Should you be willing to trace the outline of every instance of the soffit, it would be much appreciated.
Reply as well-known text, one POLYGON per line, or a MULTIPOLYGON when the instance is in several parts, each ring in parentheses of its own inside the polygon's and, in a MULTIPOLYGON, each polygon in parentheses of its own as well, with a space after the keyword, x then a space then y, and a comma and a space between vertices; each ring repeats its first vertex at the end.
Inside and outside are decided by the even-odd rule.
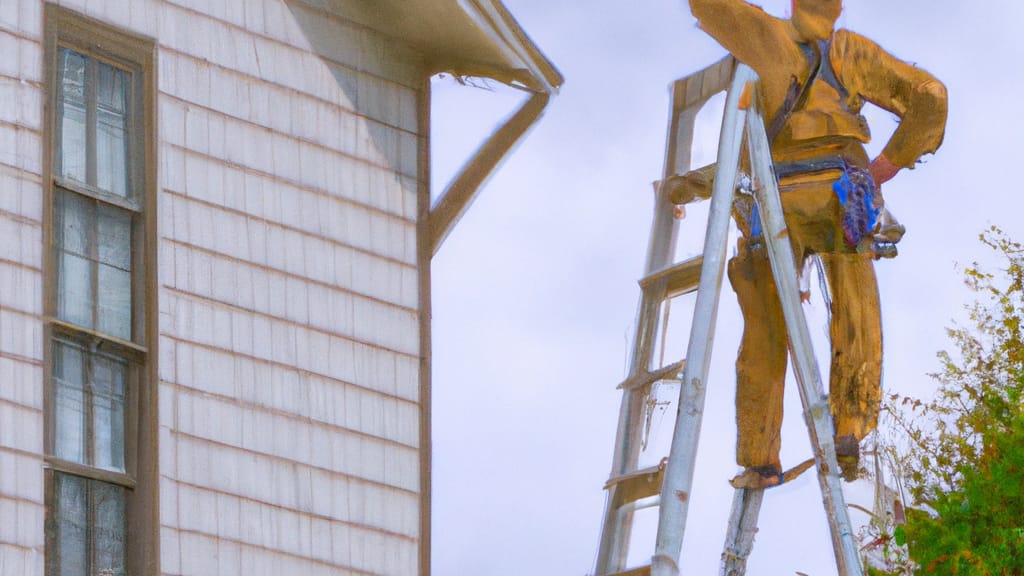
POLYGON ((321 3, 324 8, 401 40, 423 53, 433 72, 449 72, 457 75, 489 77, 509 84, 521 84, 535 91, 555 92, 562 82, 562 76, 540 51, 499 0, 318 0, 305 0, 309 3, 321 3))

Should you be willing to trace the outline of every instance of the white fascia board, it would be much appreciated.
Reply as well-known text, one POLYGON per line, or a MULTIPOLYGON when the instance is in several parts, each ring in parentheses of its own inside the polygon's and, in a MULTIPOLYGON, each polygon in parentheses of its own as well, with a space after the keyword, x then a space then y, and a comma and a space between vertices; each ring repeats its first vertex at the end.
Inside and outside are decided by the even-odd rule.
POLYGON ((540 89, 551 94, 557 93, 562 78, 550 63, 544 62, 551 73, 547 73, 536 59, 545 57, 529 39, 526 33, 522 30, 503 6, 499 7, 501 0, 457 0, 460 7, 490 39, 507 60, 512 69, 523 67, 536 80, 540 89), (524 43, 531 42, 531 47, 524 43))

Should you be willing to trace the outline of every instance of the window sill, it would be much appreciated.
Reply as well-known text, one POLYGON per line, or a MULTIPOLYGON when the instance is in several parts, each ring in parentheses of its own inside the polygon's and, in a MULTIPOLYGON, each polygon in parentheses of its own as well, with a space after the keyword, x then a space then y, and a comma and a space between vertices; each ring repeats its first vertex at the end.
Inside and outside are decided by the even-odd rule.
POLYGON ((66 473, 91 479, 118 485, 133 490, 136 486, 136 481, 127 473, 93 467, 61 459, 54 456, 46 456, 45 461, 48 468, 58 472, 66 473))
POLYGON ((118 338, 107 334, 50 316, 46 316, 45 320, 61 333, 70 337, 80 337, 84 336, 96 339, 113 347, 115 352, 120 352, 132 356, 145 355, 148 350, 145 346, 129 341, 118 338))

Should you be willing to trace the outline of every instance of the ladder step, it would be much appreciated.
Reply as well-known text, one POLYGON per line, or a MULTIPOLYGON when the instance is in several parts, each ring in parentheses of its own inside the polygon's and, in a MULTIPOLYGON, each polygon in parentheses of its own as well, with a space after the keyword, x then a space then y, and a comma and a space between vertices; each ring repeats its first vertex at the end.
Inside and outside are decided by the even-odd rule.
POLYGON ((634 568, 624 571, 606 575, 607 576, 650 576, 651 572, 651 565, 634 568))
POLYGON ((628 378, 619 385, 617 389, 633 390, 649 386, 658 381, 675 379, 675 376, 685 368, 685 360, 677 362, 666 366, 654 371, 645 371, 642 373, 634 375, 628 378))
POLYGON ((703 260, 703 256, 696 256, 654 273, 638 281, 643 290, 660 281, 667 280, 665 299, 671 298, 694 291, 698 287, 703 260))
POLYGON ((636 471, 609 479, 605 486, 605 490, 616 487, 614 504, 616 508, 628 503, 660 494, 667 458, 665 458, 658 465, 636 471))

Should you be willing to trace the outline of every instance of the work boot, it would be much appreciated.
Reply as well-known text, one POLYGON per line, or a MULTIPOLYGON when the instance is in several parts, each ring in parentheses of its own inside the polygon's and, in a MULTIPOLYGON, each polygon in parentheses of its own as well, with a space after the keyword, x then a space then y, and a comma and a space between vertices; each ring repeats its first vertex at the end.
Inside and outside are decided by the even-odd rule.
POLYGON ((736 489, 765 489, 781 485, 795 479, 814 465, 814 459, 811 458, 784 472, 780 472, 778 467, 774 466, 748 467, 740 474, 730 480, 730 484, 736 489))
POLYGON ((859 443, 855 436, 850 434, 835 437, 835 447, 838 464, 840 468, 841 475, 845 481, 852 482, 858 478, 859 466, 859 443))

